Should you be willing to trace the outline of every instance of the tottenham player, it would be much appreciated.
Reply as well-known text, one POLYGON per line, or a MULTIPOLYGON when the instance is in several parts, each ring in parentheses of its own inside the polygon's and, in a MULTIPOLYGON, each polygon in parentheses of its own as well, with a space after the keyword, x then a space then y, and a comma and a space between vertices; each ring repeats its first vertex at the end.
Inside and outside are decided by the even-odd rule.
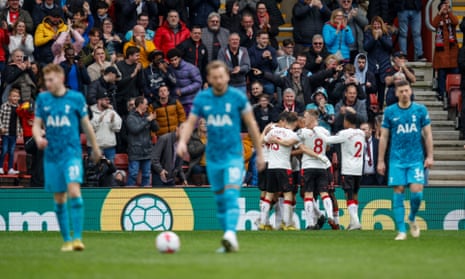
POLYGON ((271 145, 268 156, 269 160, 268 165, 268 177, 267 182, 268 184, 267 193, 262 204, 260 217, 261 221, 261 225, 264 225, 264 221, 268 219, 270 209, 272 200, 278 193, 282 192, 284 196, 283 211, 282 209, 283 219, 283 230, 296 230, 292 220, 293 214, 293 185, 292 172, 290 160, 293 146, 299 142, 297 135, 293 131, 297 124, 298 119, 295 113, 282 112, 287 115, 284 127, 273 127, 265 137, 264 141, 271 145))
POLYGON ((318 130, 314 130, 318 136, 322 137, 324 141, 329 144, 341 143, 341 159, 342 163, 341 172, 342 186, 345 191, 348 209, 350 216, 350 223, 347 228, 349 230, 357 230, 361 229, 361 226, 358 215, 358 193, 360 186, 360 182, 363 170, 363 153, 365 142, 365 135, 363 131, 358 128, 359 123, 357 115, 349 112, 345 114, 344 121, 344 130, 339 131, 335 136, 328 137, 323 133, 318 130))
POLYGON ((404 240, 407 238, 405 222, 404 191, 407 186, 410 188, 410 204, 411 208, 408 220, 412 237, 420 237, 420 229, 415 220, 416 215, 419 209, 423 196, 423 187, 425 179, 424 174, 424 168, 430 168, 433 164, 433 144, 431 122, 428 112, 425 106, 411 101, 412 90, 408 81, 400 81, 395 84, 396 95, 398 98, 398 103, 390 106, 385 110, 381 131, 381 136, 379 146, 378 171, 381 175, 385 175, 386 169, 384 160, 388 143, 390 144, 388 185, 393 187, 394 191, 393 200, 393 209, 395 221, 399 232, 394 240, 404 240))

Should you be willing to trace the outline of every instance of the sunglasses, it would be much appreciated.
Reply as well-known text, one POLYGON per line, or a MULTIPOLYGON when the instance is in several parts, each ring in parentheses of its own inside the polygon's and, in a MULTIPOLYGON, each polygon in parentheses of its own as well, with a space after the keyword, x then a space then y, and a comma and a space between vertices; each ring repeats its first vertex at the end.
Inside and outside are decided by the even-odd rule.
POLYGON ((321 42, 314 42, 313 45, 323 45, 323 43, 321 42))

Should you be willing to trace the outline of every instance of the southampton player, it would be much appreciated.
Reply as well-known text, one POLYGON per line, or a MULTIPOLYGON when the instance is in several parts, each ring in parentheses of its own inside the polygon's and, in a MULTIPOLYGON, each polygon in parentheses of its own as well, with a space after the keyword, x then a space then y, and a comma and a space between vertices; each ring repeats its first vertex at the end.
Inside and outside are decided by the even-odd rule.
POLYGON ((424 168, 430 168, 433 164, 433 144, 431 124, 428 112, 425 106, 411 101, 412 90, 409 83, 405 81, 401 81, 396 84, 396 95, 399 101, 385 110, 384 117, 382 124, 381 135, 379 146, 378 171, 381 175, 385 175, 386 169, 384 160, 388 143, 390 143, 388 185, 394 187, 393 204, 393 211, 396 224, 399 232, 394 240, 403 240, 407 239, 405 222, 404 193, 404 187, 410 186, 410 203, 411 209, 408 218, 412 237, 420 237, 420 227, 415 223, 415 218, 421 203, 423 197, 424 173, 424 168))
POLYGON ((331 227, 337 227, 333 214, 333 206, 331 198, 328 193, 328 187, 330 183, 328 171, 331 165, 325 154, 326 148, 326 143, 323 138, 318 136, 316 132, 323 134, 327 137, 331 136, 325 128, 317 126, 318 122, 318 111, 314 110, 307 110, 304 115, 306 128, 299 129, 298 133, 301 143, 299 147, 303 152, 302 161, 303 184, 304 198, 304 209, 306 214, 307 224, 307 229, 313 230, 321 228, 315 223, 314 196, 314 192, 320 193, 328 221, 331 227), (314 157, 315 152, 319 157, 314 157))
POLYGON ((33 136, 38 148, 44 150, 44 165, 45 191, 54 192, 55 210, 61 234, 65 242, 62 247, 61 251, 83 251, 82 235, 84 214, 84 207, 80 189, 80 185, 83 181, 83 163, 79 127, 86 133, 87 141, 91 143, 93 159, 97 162, 101 156, 101 152, 97 144, 95 136, 87 114, 87 107, 83 93, 66 89, 64 84, 65 76, 63 69, 59 65, 49 64, 43 70, 45 83, 48 92, 39 93, 36 103, 35 117, 33 127, 33 136), (67 203, 67 192, 69 196, 70 214, 73 227, 73 238, 71 238, 67 203), (43 131, 45 129, 45 137, 43 131))
POLYGON ((284 127, 274 127, 265 137, 264 141, 270 145, 268 157, 269 161, 268 164, 267 193, 262 203, 260 218, 262 223, 259 226, 265 225, 264 221, 268 219, 271 203, 278 193, 283 193, 284 199, 282 211, 283 221, 283 230, 295 230, 292 219, 293 215, 293 182, 291 164, 291 153, 293 146, 299 142, 297 135, 293 131, 297 124, 298 119, 295 113, 282 112, 286 115, 286 119, 284 127))
POLYGON ((363 153, 365 142, 365 133, 357 127, 359 124, 357 114, 351 113, 346 113, 344 119, 344 130, 339 131, 336 136, 327 137, 325 133, 320 133, 318 129, 314 131, 328 144, 341 144, 341 170, 342 186, 345 191, 348 209, 350 216, 350 223, 347 229, 350 230, 357 230, 361 229, 361 226, 358 215, 358 193, 360 186, 360 182, 363 170, 363 153))
POLYGON ((207 167, 207 173, 217 204, 217 216, 222 227, 225 232, 222 240, 223 252, 238 252, 239 246, 236 235, 236 228, 239 216, 239 206, 238 201, 245 171, 241 137, 241 120, 244 121, 254 145, 257 156, 257 163, 259 172, 264 168, 264 164, 259 130, 255 120, 251 106, 244 93, 228 85, 230 78, 228 68, 223 62, 213 61, 207 67, 207 79, 211 87, 201 92, 195 97, 192 110, 181 133, 177 149, 177 153, 181 156, 187 155, 187 143, 198 120, 201 116, 207 120, 207 127, 208 141, 206 149, 207 167))

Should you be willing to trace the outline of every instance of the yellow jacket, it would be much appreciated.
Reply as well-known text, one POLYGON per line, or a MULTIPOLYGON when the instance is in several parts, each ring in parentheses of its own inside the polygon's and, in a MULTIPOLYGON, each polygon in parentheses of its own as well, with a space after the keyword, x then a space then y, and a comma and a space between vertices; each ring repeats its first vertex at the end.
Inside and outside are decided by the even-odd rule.
POLYGON ((37 26, 34 37, 34 44, 37 48, 38 47, 42 46, 55 39, 55 35, 57 38, 59 34, 68 30, 68 26, 61 20, 56 30, 53 27, 48 21, 48 17, 45 17, 41 23, 37 26))
POLYGON ((140 61, 144 69, 145 68, 149 66, 151 62, 148 58, 150 53, 157 49, 156 48, 152 40, 145 40, 145 48, 138 46, 135 41, 131 38, 131 40, 125 43, 123 50, 124 55, 126 55, 126 51, 129 46, 134 46, 139 48, 140 50, 140 61))

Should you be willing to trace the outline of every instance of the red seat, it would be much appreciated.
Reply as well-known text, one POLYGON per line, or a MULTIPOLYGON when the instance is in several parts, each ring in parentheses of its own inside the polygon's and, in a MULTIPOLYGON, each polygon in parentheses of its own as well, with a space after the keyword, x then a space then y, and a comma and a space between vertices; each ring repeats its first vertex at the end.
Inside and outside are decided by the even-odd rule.
POLYGON ((119 169, 123 170, 127 170, 128 168, 128 155, 124 153, 119 153, 115 155, 114 163, 116 168, 119 169))
POLYGON ((448 74, 446 78, 446 92, 449 94, 452 89, 455 89, 460 88, 461 82, 461 75, 459 74, 448 74))

